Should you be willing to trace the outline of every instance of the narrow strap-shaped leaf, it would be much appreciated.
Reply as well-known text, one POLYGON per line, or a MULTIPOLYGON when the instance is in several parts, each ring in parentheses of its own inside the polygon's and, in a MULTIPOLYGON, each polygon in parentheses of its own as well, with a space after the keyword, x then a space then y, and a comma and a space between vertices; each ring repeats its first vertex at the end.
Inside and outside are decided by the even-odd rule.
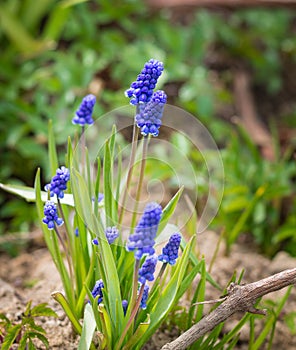
POLYGON ((48 151, 50 168, 51 176, 52 178, 56 173, 56 171, 58 167, 58 159, 56 150, 56 146, 53 128, 52 121, 53 120, 49 120, 48 125, 48 151))
POLYGON ((134 334, 130 338, 123 348, 123 350, 131 350, 133 349, 135 344, 137 344, 146 332, 149 326, 149 319, 148 322, 142 323, 138 326, 134 334))
MULTIPOLYGON (((29 202, 35 202, 36 200, 35 189, 30 187, 17 185, 9 185, 0 183, 0 188, 10 193, 15 194, 25 199, 29 202)), ((74 206, 73 196, 70 194, 65 194, 64 198, 59 201, 63 204, 65 204, 70 206, 74 206)), ((42 201, 42 202, 46 202, 48 198, 48 196, 47 192, 43 191, 42 192, 40 188, 40 197, 42 201)), ((54 196, 51 200, 56 203, 58 202, 54 196)))
POLYGON ((105 144, 104 153, 103 175, 104 181, 104 200, 105 206, 106 222, 106 226, 112 226, 113 224, 112 216, 113 208, 112 202, 113 198, 112 190, 112 186, 113 178, 112 180, 113 169, 111 155, 109 144, 108 140, 105 144))
POLYGON ((164 229, 173 213, 177 205, 183 191, 184 187, 183 185, 169 202, 163 210, 163 212, 158 229, 158 235, 164 229))
POLYGON ((80 339, 78 346, 78 350, 89 350, 92 344, 93 335, 96 327, 96 323, 93 311, 91 306, 88 302, 85 306, 84 313, 84 317, 81 336, 80 339))
POLYGON ((64 310, 67 316, 71 322, 76 332, 81 335, 82 329, 81 325, 72 310, 72 309, 62 293, 60 292, 53 292, 51 295, 62 307, 64 310))

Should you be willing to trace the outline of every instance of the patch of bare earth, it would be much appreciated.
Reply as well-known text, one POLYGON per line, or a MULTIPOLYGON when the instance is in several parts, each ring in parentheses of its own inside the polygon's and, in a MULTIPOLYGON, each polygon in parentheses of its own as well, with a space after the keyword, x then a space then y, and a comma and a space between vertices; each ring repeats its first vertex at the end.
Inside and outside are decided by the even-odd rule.
MULTIPOLYGON (((51 297, 51 293, 56 290, 62 290, 60 279, 49 254, 46 248, 40 248, 28 254, 24 253, 13 259, 8 258, 5 254, 0 255, 0 312, 4 313, 10 318, 16 320, 24 310, 25 305, 29 300, 33 300, 33 305, 43 302, 47 302, 51 308, 57 312, 59 318, 39 318, 40 325, 45 328, 50 345, 50 349, 54 350, 63 349, 68 350, 77 349, 79 339, 74 334, 70 325, 61 308, 51 297)), ((244 268, 245 272, 243 282, 250 283, 289 268, 295 268, 296 259, 290 257, 282 251, 271 261, 256 252, 253 247, 243 243, 234 245, 230 256, 225 256, 225 250, 222 242, 212 270, 212 277, 224 288, 235 270, 240 273, 244 268)), ((296 309, 296 292, 294 288, 277 322, 272 349, 283 350, 296 348, 296 339, 291 333, 284 320, 285 315, 296 309)), ((205 258, 209 265, 219 236, 213 232, 207 232, 198 236, 198 244, 197 249, 205 258)), ((160 349, 162 345, 177 337, 177 330, 171 331, 163 330, 153 336, 151 340, 143 349, 148 350, 160 349)), ((248 326, 242 328, 239 342, 235 349, 248 349, 248 339, 249 335, 248 326)), ((227 320, 224 328, 225 332, 229 331, 243 315, 237 314, 227 320)), ((208 285, 206 299, 216 299, 220 296, 219 291, 208 285)), ((265 299, 279 300, 284 295, 285 289, 266 296, 265 299)), ((260 333, 265 319, 259 317, 256 321, 256 330, 260 333)), ((38 349, 44 349, 43 345, 38 345, 38 349)), ((206 313, 209 308, 205 308, 206 313)))

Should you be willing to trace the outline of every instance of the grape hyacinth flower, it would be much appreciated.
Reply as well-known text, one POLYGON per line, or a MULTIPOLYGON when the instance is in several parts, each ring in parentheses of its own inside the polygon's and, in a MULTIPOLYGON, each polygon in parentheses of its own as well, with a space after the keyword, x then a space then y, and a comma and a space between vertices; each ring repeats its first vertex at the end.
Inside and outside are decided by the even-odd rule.
POLYGON ((141 103, 145 103, 149 102, 151 98, 158 79, 162 73, 164 68, 163 63, 159 61, 154 59, 150 59, 149 61, 145 63, 144 67, 141 72, 138 76, 136 81, 132 83, 129 89, 125 93, 127 97, 131 98, 130 104, 135 105, 141 103))
POLYGON ((112 226, 114 227, 107 227, 105 231, 105 234, 109 244, 112 244, 116 239, 117 237, 118 239, 119 233, 119 232, 117 228, 115 227, 117 226, 112 226))
POLYGON ((138 280, 141 284, 145 284, 146 280, 149 281, 153 281, 154 279, 154 274, 156 266, 158 259, 156 255, 151 255, 153 256, 148 256, 142 266, 139 270, 139 274, 138 280))
POLYGON ((50 192, 50 197, 52 197, 57 194, 57 198, 63 198, 64 196, 64 192, 67 188, 67 183, 70 179, 70 173, 68 169, 66 167, 62 166, 62 167, 57 169, 56 174, 52 179, 50 183, 45 186, 45 190, 50 192))
POLYGON ((122 299, 122 304, 124 316, 125 316, 127 311, 128 305, 128 301, 124 299, 123 301, 122 299))
POLYGON ((144 254, 153 255, 155 251, 153 247, 154 247, 155 241, 154 241, 162 213, 162 209, 160 205, 155 202, 151 202, 146 205, 144 212, 138 224, 135 229, 135 233, 129 236, 127 244, 127 251, 135 251, 136 249, 135 256, 136 260, 140 260, 144 254))
POLYGON ((144 108, 140 109, 139 113, 135 117, 135 121, 137 125, 141 130, 141 134, 145 136, 149 134, 153 136, 157 137, 159 133, 159 129, 161 125, 161 120, 165 103, 166 103, 167 97, 164 91, 160 90, 154 92, 150 101, 146 104, 144 108))
MULTIPOLYGON (((117 239, 119 235, 119 230, 115 227, 117 226, 112 226, 114 227, 107 227, 105 231, 105 234, 109 244, 111 244, 117 239)), ((92 240, 93 244, 98 245, 98 239, 96 238, 92 240)))
POLYGON ((86 124, 93 124, 94 120, 93 121, 92 117, 94 106, 96 102, 96 98, 93 94, 89 94, 83 98, 82 102, 77 110, 75 114, 75 116, 72 120, 72 124, 77 124, 83 126, 86 124))
POLYGON ((181 236, 180 233, 175 233, 170 237, 169 241, 166 245, 162 250, 162 254, 158 256, 158 260, 163 262, 164 263, 168 263, 173 266, 176 262, 177 257, 178 259, 178 252, 180 245, 181 240, 181 236))
POLYGON ((98 304, 100 304, 101 303, 103 299, 103 295, 102 290, 104 288, 104 284, 102 280, 102 279, 98 280, 97 280, 93 289, 91 293, 94 298, 97 298, 95 297, 99 296, 98 300, 98 304))
POLYGON ((140 305, 140 308, 145 309, 147 308, 146 302, 147 302, 149 290, 149 286, 147 285, 145 285, 144 288, 144 290, 140 305))
POLYGON ((63 220, 62 219, 58 217, 57 210, 57 208, 54 202, 50 201, 47 201, 44 206, 44 214, 45 216, 42 221, 43 221, 43 223, 47 225, 49 230, 50 230, 54 229, 55 225, 55 223, 59 226, 63 224, 63 220))

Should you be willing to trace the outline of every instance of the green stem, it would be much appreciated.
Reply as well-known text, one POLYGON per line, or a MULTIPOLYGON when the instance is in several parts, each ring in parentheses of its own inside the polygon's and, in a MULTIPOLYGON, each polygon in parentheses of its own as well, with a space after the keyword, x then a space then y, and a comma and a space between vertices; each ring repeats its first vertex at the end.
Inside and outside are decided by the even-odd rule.
POLYGON ((120 213, 119 218, 119 227, 121 224, 123 219, 123 215, 125 211, 127 196, 131 181, 134 168, 134 164, 136 155, 137 144, 139 132, 139 130, 135 123, 134 122, 133 131, 132 146, 129 164, 127 177, 126 184, 124 190, 120 213))
POLYGON ((72 267, 72 263, 71 265, 69 254, 66 247, 65 243, 60 234, 55 224, 54 228, 54 232, 55 231, 60 242, 62 246, 65 253, 69 269, 70 278, 73 282, 74 281, 74 277, 72 267))
POLYGON ((154 281, 153 285, 150 291, 150 295, 152 295, 156 287, 160 281, 163 275, 168 264, 169 263, 163 263, 161 268, 157 276, 154 281))
POLYGON ((159 280, 161 279, 168 264, 166 261, 165 264, 164 262, 159 272, 157 278, 156 276, 155 283, 159 278, 159 280))
POLYGON ((132 311, 129 319, 124 330, 123 331, 119 340, 115 348, 115 350, 119 350, 123 342, 126 335, 134 320, 138 311, 140 304, 141 301, 143 296, 145 284, 142 284, 140 289, 138 297, 136 301, 136 303, 132 311))
POLYGON ((137 213, 143 183, 145 170, 147 153, 148 145, 148 136, 144 136, 143 141, 142 155, 140 172, 139 179, 136 192, 136 198, 133 213, 131 224, 131 232, 132 230, 132 233, 136 223, 137 213))
MULTIPOLYGON (((66 244, 67 245, 63 245, 63 247, 66 247, 65 253, 67 256, 68 263, 70 260, 70 256, 73 260, 74 257, 72 245, 71 240, 71 233, 72 233, 69 228, 68 221, 65 216, 62 207, 61 203, 59 198, 57 198, 57 202, 60 215, 61 215, 65 225, 65 229, 66 233, 64 236, 66 244)), ((71 274, 71 278, 73 277, 71 274)))
POLYGON ((84 176, 85 172, 85 150, 86 146, 85 135, 85 129, 83 125, 81 128, 80 144, 81 142, 81 159, 82 173, 84 176))
POLYGON ((131 299, 130 310, 132 310, 136 302, 137 295, 138 283, 138 276, 140 265, 140 260, 137 260, 136 258, 135 262, 133 278, 133 282, 132 293, 131 299))

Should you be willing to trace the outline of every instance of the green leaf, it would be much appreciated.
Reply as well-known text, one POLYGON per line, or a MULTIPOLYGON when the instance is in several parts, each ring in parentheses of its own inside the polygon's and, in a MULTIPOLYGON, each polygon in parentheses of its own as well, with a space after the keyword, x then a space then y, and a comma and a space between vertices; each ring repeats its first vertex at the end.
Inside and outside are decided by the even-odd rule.
POLYGON ((254 344, 253 343, 249 350, 256 350, 260 349, 262 344, 268 335, 268 334, 272 329, 284 306, 290 294, 293 287, 294 286, 289 286, 284 296, 277 307, 277 308, 274 313, 275 314, 270 315, 270 316, 263 329, 260 333, 257 339, 254 344))
POLYGON ((82 328, 78 320, 72 310, 69 304, 62 293, 60 292, 54 292, 51 294, 54 299, 61 305, 67 316, 71 322, 75 330, 78 334, 81 334, 82 330, 82 328))
MULTIPOLYGON (((25 199, 29 202, 35 202, 36 200, 35 189, 30 187, 23 186, 17 185, 8 185, 1 183, 0 184, 0 188, 10 193, 15 194, 25 199)), ((70 206, 74 206, 73 194, 65 194, 64 198, 59 201, 63 204, 65 204, 70 206)), ((41 195, 41 199, 44 203, 48 200, 48 196, 47 192, 43 191, 40 191, 41 195)), ((58 202, 54 196, 51 200, 56 203, 58 202)))
POLYGON ((81 336, 78 347, 78 350, 87 350, 89 349, 91 345, 94 332, 96 327, 96 323, 93 311, 91 306, 88 302, 85 306, 84 315, 84 319, 83 323, 81 336))
MULTIPOLYGON (((49 344, 48 340, 45 335, 38 332, 30 331, 28 332, 26 332, 26 333, 30 339, 31 340, 35 338, 37 338, 42 341, 44 345, 45 345, 47 349, 49 348, 49 344)), ((33 346, 33 342, 32 344, 33 348, 31 349, 35 349, 34 344, 33 346)))
POLYGON ((161 233, 167 224, 175 209, 183 191, 184 187, 185 186, 182 186, 170 201, 163 210, 163 213, 160 222, 158 230, 158 234, 161 233))
POLYGON ((9 319, 7 318, 5 314, 1 313, 0 314, 0 319, 4 320, 7 324, 10 324, 11 323, 9 319))
POLYGON ((48 125, 48 152, 50 168, 51 176, 52 178, 56 173, 56 171, 58 167, 58 159, 57 155, 56 148, 54 133, 52 124, 52 120, 49 120, 48 125))
POLYGON ((23 325, 19 324, 8 329, 8 330, 2 345, 1 350, 9 350, 12 345, 13 345, 14 341, 21 330, 22 326, 23 325))
POLYGON ((253 210, 253 209, 258 201, 264 194, 266 190, 266 186, 262 186, 257 189, 257 190, 254 196, 239 218, 235 224, 233 228, 227 237, 227 249, 229 250, 230 246, 234 243, 242 230, 245 223, 251 214, 253 210))
POLYGON ((35 317, 40 316, 57 317, 59 317, 58 316, 55 311, 53 311, 49 306, 48 308, 47 303, 42 303, 37 305, 31 309, 31 315, 35 317))
POLYGON ((105 144, 104 157, 103 171, 104 183, 104 201, 105 205, 106 221, 106 226, 112 226, 113 212, 113 206, 112 202, 113 198, 112 189, 112 184, 113 180, 112 177, 113 173, 112 164, 112 157, 111 152, 109 147, 109 143, 108 140, 105 144))
POLYGON ((145 334, 149 326, 149 320, 148 322, 142 323, 138 326, 135 332, 130 338, 123 348, 123 350, 129 350, 134 348, 135 344, 139 344, 138 343, 145 334))

